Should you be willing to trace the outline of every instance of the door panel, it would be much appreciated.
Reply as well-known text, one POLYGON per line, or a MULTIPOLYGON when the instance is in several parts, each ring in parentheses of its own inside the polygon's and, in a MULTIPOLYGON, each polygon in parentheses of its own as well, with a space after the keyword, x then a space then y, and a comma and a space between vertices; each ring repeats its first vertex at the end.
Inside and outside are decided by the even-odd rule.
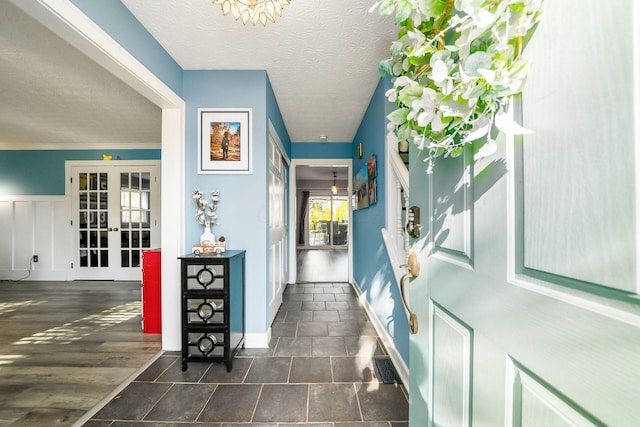
POLYGON ((78 238, 75 242, 73 276, 74 280, 139 280, 141 272, 140 267, 140 258, 142 250, 157 247, 160 241, 158 220, 160 201, 159 166, 136 166, 118 162, 116 166, 79 166, 71 168, 72 178, 72 210, 75 214, 72 224, 78 238))
POLYGON ((472 379, 471 375, 472 349, 472 331, 463 323, 438 305, 430 302, 431 347, 431 353, 433 378, 432 383, 432 392, 434 407, 433 421, 435 425, 446 426, 467 426, 471 417, 471 389, 472 379), (441 357, 446 353, 447 357, 441 357))
POLYGON ((120 267, 140 267, 141 255, 141 250, 151 248, 151 174, 147 172, 124 172, 120 171, 120 205, 119 209, 120 217, 119 221, 120 235, 120 267))
POLYGON ((275 142, 270 137, 269 176, 269 262, 270 273, 269 290, 270 324, 274 320, 282 301, 282 295, 284 291, 287 271, 287 259, 285 255, 287 236, 286 211, 287 190, 286 179, 286 163, 280 150, 275 142))
POLYGON ((73 176, 77 183, 79 206, 78 212, 79 246, 79 260, 78 267, 83 268, 98 267, 109 268, 109 240, 108 235, 117 219, 117 214, 113 213, 114 208, 113 201, 109 207, 109 186, 114 183, 108 181, 108 173, 84 172, 79 172, 73 176), (111 211, 111 218, 108 217, 111 211))
POLYGON ((454 259, 466 264, 472 264, 472 241, 473 207, 472 188, 469 182, 471 167, 469 166, 470 150, 466 150, 463 156, 443 162, 442 168, 446 168, 446 172, 440 173, 431 180, 431 190, 433 211, 432 216, 432 228, 434 247, 434 251, 450 259, 454 259))
POLYGON ((639 70, 634 71, 632 49, 632 2, 628 0, 590 7, 578 6, 589 10, 582 18, 571 17, 568 21, 560 14, 571 10, 571 6, 544 6, 555 10, 543 17, 547 28, 563 25, 576 31, 562 31, 562 44, 589 47, 602 54, 608 60, 594 61, 586 59, 584 49, 562 49, 551 39, 557 35, 543 30, 532 41, 526 53, 544 49, 544 62, 553 63, 554 67, 536 66, 528 81, 523 104, 523 125, 535 130, 519 153, 523 159, 520 172, 523 188, 523 201, 518 213, 522 217, 524 232, 522 245, 524 252, 524 267, 572 279, 633 292, 638 292, 634 271, 635 238, 629 231, 635 227, 633 186, 627 184, 634 174, 634 134, 638 116, 633 107, 633 81, 639 70), (553 96, 548 85, 551 80, 562 92, 553 96), (580 69, 580 79, 569 70, 580 69), (558 255, 571 252, 571 257, 558 255), (526 93, 548 95, 533 96, 526 93))
MULTIPOLYGON (((522 141, 499 137, 497 154, 471 165, 464 159, 438 159, 432 175, 424 174, 423 153, 411 150, 410 175, 410 204, 421 207, 424 226, 421 238, 412 240, 412 250, 420 254, 421 274, 410 282, 410 304, 418 316, 419 330, 410 340, 411 402, 410 425, 465 426, 497 426, 640 425, 640 407, 636 404, 640 379, 640 309, 637 278, 637 148, 639 144, 636 106, 640 104, 638 81, 638 54, 633 45, 640 47, 639 8, 633 1, 607 2, 573 0, 545 3, 545 17, 525 52, 534 67, 516 112, 525 126, 537 132, 522 141), (594 62, 585 52, 603 55, 607 60, 594 62), (586 15, 576 16, 575 9, 585 10, 586 15)), ((477 147, 464 154, 470 159, 477 147)))

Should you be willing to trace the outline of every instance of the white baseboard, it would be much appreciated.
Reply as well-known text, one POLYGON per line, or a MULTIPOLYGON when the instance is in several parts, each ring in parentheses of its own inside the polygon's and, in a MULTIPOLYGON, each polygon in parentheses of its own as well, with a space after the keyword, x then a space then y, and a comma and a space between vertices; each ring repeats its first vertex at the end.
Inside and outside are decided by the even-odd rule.
POLYGON ((245 341, 244 348, 269 348, 269 343, 271 339, 271 327, 264 333, 245 333, 245 341))
POLYGON ((352 282, 352 286, 369 317, 387 352, 402 382, 405 386, 407 393, 409 393, 409 369, 408 367, 394 345, 393 340, 376 315, 369 303, 363 295, 360 289, 355 282, 352 282))

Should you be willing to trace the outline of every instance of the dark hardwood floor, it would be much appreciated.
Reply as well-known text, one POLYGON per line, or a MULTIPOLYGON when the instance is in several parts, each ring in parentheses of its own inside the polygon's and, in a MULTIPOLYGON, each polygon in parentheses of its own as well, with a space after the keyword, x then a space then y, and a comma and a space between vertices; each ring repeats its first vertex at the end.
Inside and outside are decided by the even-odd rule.
POLYGON ((6 281, 0 284, 0 426, 27 426, 31 427, 70 426, 82 418, 86 413, 106 399, 141 368, 161 352, 161 339, 159 334, 142 334, 141 327, 140 282, 48 282, 6 281))

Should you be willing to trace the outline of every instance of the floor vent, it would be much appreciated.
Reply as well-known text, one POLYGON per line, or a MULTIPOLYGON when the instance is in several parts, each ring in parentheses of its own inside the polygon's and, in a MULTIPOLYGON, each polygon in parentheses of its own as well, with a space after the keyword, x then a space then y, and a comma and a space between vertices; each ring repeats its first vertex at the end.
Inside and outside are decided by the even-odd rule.
POLYGON ((374 359, 377 369, 380 378, 384 384, 402 384, 402 383, 392 362, 389 357, 376 357, 374 359))

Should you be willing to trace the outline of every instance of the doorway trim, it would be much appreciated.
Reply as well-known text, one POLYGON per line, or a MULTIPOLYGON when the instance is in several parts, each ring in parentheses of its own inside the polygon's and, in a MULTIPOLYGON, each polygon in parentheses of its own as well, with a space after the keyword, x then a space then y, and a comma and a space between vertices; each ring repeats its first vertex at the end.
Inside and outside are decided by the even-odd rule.
MULTIPOLYGON (((79 249, 77 240, 78 236, 77 232, 78 228, 77 219, 77 210, 73 208, 78 206, 74 196, 77 195, 77 183, 75 187, 72 179, 74 176, 74 169, 82 169, 88 171, 99 169, 119 170, 123 168, 137 169, 144 168, 157 168, 157 178, 160 182, 160 186, 156 185, 152 186, 157 189, 151 194, 160 200, 157 204, 157 210, 151 210, 153 219, 157 221, 158 225, 153 227, 158 237, 152 238, 152 244, 149 249, 157 247, 157 243, 161 242, 161 226, 162 222, 161 197, 161 160, 121 160, 112 162, 108 161, 94 160, 65 160, 65 196, 70 215, 70 224, 72 232, 68 234, 69 240, 66 245, 73 254, 72 265, 68 275, 73 280, 83 280, 78 279, 80 266, 76 264, 76 257, 79 249)), ((121 278, 115 280, 138 280, 141 275, 137 275, 135 279, 121 278)), ((93 278, 83 279, 85 280, 97 280, 93 278)), ((152 205, 156 205, 155 200, 152 205)), ((140 263, 140 270, 142 266, 140 263)))
MULTIPOLYGON (((70 2, 61 2, 57 0, 40 0, 29 2, 17 0, 10 1, 99 64, 162 109, 161 154, 161 194, 172 197, 162 197, 161 206, 162 224, 161 228, 162 266, 161 295, 175 295, 179 292, 180 280, 179 264, 174 260, 185 253, 185 203, 175 203, 185 199, 185 123, 186 105, 184 100, 128 51, 112 38, 100 27, 70 2)), ((180 300, 173 298, 162 298, 162 349, 169 351, 175 351, 181 349, 180 310, 180 300)), ((136 148, 135 144, 131 144, 131 148, 136 148)))
MULTIPOLYGON (((296 217, 297 207, 297 177, 296 170, 297 166, 309 166, 348 167, 348 177, 347 194, 352 195, 352 159, 292 159, 291 163, 290 174, 289 209, 289 222, 290 226, 289 235, 289 270, 287 279, 288 283, 295 283, 297 275, 297 263, 296 259, 297 249, 297 245, 296 238, 298 234, 296 217)), ((351 204, 349 204, 349 226, 347 247, 348 249, 348 281, 353 284, 353 261, 352 222, 353 210, 351 204)))

